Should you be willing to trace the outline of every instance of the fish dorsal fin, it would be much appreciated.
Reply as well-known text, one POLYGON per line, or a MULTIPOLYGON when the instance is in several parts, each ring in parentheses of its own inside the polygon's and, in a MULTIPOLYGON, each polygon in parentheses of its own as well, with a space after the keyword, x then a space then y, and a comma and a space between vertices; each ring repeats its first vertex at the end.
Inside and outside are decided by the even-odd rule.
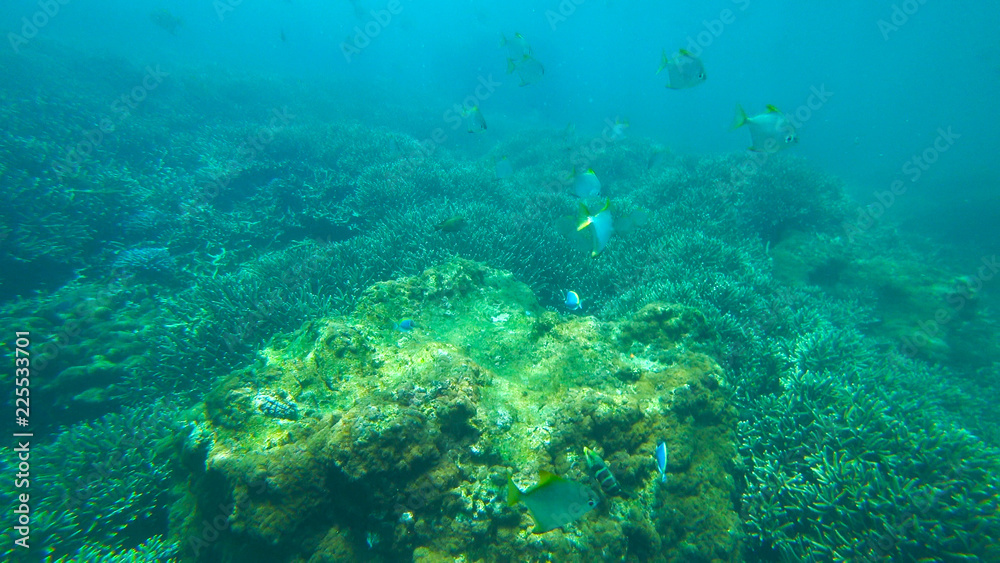
POLYGON ((692 57, 690 58, 695 58, 695 56, 691 53, 685 49, 683 49, 683 48, 679 50, 679 54, 683 56, 692 57))
POLYGON ((539 470, 539 481, 535 488, 539 488, 548 485, 557 481, 561 478, 546 470, 539 470))
POLYGON ((603 212, 608 210, 610 206, 610 199, 608 198, 605 203, 603 207, 597 214, 599 214, 603 212))
POLYGON ((768 104, 766 107, 768 113, 781 113, 779 109, 774 106, 775 105, 768 104))
POLYGON ((581 231, 593 223, 593 216, 588 209, 585 204, 581 202, 580 205, 580 210, 578 219, 579 223, 576 230, 581 231))

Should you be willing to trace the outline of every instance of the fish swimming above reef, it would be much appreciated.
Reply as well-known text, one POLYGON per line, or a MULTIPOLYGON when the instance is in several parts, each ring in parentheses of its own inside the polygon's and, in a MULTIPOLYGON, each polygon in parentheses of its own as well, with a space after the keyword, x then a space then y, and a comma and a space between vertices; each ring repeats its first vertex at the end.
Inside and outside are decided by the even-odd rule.
POLYGON ((623 490, 605 462, 597 453, 584 446, 584 453, 588 468, 603 490, 606 494, 626 498, 631 498, 631 495, 623 490))
POLYGON ((772 105, 768 105, 765 112, 749 118, 741 105, 737 104, 735 120, 730 129, 734 130, 745 125, 749 127, 753 144, 748 150, 765 153, 775 153, 798 142, 797 134, 793 124, 782 112, 772 105))
POLYGON ((600 195, 601 184, 594 171, 590 169, 582 173, 578 173, 574 170, 572 175, 573 185, 573 192, 577 197, 582 198, 596 197, 600 195))
POLYGON ((515 33, 513 37, 509 39, 503 34, 501 34, 500 46, 507 49, 508 53, 508 61, 513 60, 521 60, 524 56, 528 56, 532 55, 532 50, 524 36, 519 33, 515 33))
POLYGON ((455 215, 438 223, 433 227, 435 231, 450 232, 456 232, 464 228, 466 222, 463 216, 455 215))
POLYGON ((530 55, 525 55, 520 60, 508 59, 507 73, 510 74, 516 72, 520 78, 520 82, 519 86, 525 86, 539 82, 544 77, 544 67, 539 61, 530 55))
POLYGON ((598 256, 603 250, 614 232, 613 219, 610 212, 610 200, 607 200, 603 208, 596 213, 591 213, 585 204, 581 203, 580 207, 581 209, 580 215, 582 219, 576 231, 582 231, 589 228, 592 237, 591 244, 591 253, 593 257, 598 256))
POLYGON ((405 319, 397 323, 393 323, 393 329, 400 331, 407 332, 411 330, 416 327, 416 323, 410 319, 405 319))
POLYGON ((513 506, 520 502, 526 505, 536 524, 531 533, 540 534, 563 526, 578 519, 598 505, 599 498, 588 486, 563 478, 544 470, 539 473, 539 483, 522 492, 514 483, 512 479, 508 478, 507 493, 507 505, 513 506))
POLYGON ((674 89, 682 89, 694 87, 706 80, 707 76, 699 58, 684 49, 680 50, 674 57, 668 57, 665 50, 661 53, 661 63, 657 73, 667 70, 668 79, 667 88, 674 89))
POLYGON ((468 132, 473 133, 484 131, 488 128, 487 127, 485 120, 477 105, 470 108, 463 109, 461 113, 462 118, 468 132))
POLYGON ((566 307, 570 310, 577 310, 582 309, 582 301, 579 296, 575 291, 567 291, 566 294, 564 303, 566 307))
POLYGON ((631 126, 627 120, 619 120, 617 117, 614 122, 609 125, 608 132, 608 136, 611 141, 618 141, 626 138, 625 129, 631 126))
POLYGON ((583 251, 589 251, 592 257, 598 256, 604 249, 613 234, 625 234, 644 224, 648 221, 648 214, 640 210, 636 210, 624 216, 613 218, 610 211, 610 202, 608 199, 602 209, 596 213, 591 212, 585 204, 581 203, 577 217, 563 217, 556 222, 556 230, 567 237, 573 246, 583 251))
POLYGON ((151 12, 149 17, 152 22, 159 27, 165 30, 172 35, 176 35, 177 29, 184 25, 184 20, 176 16, 171 12, 165 8, 161 8, 151 12))

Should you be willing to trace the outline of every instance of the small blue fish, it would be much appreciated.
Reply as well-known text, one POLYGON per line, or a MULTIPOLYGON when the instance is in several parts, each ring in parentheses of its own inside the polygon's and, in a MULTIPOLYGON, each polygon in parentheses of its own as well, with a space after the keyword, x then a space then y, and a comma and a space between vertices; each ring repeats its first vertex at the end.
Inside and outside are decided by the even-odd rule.
POLYGON ((586 198, 595 197, 600 195, 601 184, 594 171, 590 169, 583 173, 576 173, 575 168, 571 179, 574 181, 573 193, 580 198, 586 198))
POLYGON ((577 310, 582 309, 582 301, 577 293, 573 291, 567 291, 565 299, 565 306, 570 310, 577 310))
POLYGON ((395 330, 404 331, 409 331, 416 326, 414 321, 410 319, 404 319, 398 323, 394 323, 393 327, 395 330))
POLYGON ((660 441, 656 448, 654 456, 656 460, 657 466, 661 475, 661 482, 666 482, 666 474, 668 454, 665 442, 660 441))

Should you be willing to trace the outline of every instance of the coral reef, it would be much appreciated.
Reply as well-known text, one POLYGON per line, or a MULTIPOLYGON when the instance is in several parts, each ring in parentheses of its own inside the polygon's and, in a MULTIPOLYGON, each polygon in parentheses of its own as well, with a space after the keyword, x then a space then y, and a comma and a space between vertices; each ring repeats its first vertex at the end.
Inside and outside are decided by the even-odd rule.
MULTIPOLYGON (((83 423, 60 433, 52 443, 35 446, 31 451, 32 490, 31 553, 35 560, 79 560, 75 552, 108 555, 118 552, 121 561, 144 560, 148 553, 163 557, 172 551, 172 542, 161 537, 167 534, 167 510, 174 449, 175 433, 179 428, 177 412, 163 404, 143 408, 127 409, 120 414, 110 414, 92 423, 83 423)), ((24 554, 13 543, 14 530, 7 528, 4 532, 4 560, 14 560, 24 554)), ((0 495, 12 503, 22 489, 15 489, 12 482, 4 482, 0 495)), ((84 560, 120 560, 98 558, 84 560)))
POLYGON ((177 73, 83 156, 72 149, 107 116, 107 103, 141 82, 144 72, 121 61, 81 59, 38 36, 24 53, 0 52, 5 104, 0 107, 0 312, 5 324, 33 334, 33 425, 53 438, 38 451, 41 472, 56 476, 34 518, 35 531, 65 546, 66 552, 33 556, 114 558, 363 560, 489 558, 488 546, 503 560, 625 557, 640 560, 996 559, 996 525, 996 448, 1000 443, 997 299, 982 264, 944 263, 939 247, 909 240, 883 221, 858 228, 844 186, 785 153, 755 164, 742 155, 684 156, 636 137, 594 146, 588 132, 536 130, 429 146, 419 139, 440 124, 414 100, 353 96, 353 85, 306 86, 228 71, 177 73), (529 517, 500 499, 508 474, 523 486, 535 482, 539 468, 587 481, 584 445, 600 455, 634 499, 606 498, 599 509, 562 531, 526 536, 529 517), (563 180, 574 167, 596 169, 615 218, 644 212, 647 224, 617 233, 597 260, 576 249, 560 228, 579 207, 563 180), (60 510, 57 499, 87 478, 100 448, 120 455, 130 473, 82 488, 112 514, 103 525, 91 503, 60 510), (168 460, 153 445, 174 418, 187 418, 190 431, 168 460), (651 455, 659 439, 670 445, 669 480, 660 486, 651 455), (162 397, 183 405, 204 404, 195 415, 151 408, 162 397), (559 315, 566 290, 579 292, 584 310, 559 315), (126 427, 140 438, 132 450, 106 436, 126 427), (432 226, 454 215, 466 218, 462 229, 436 232, 432 226), (500 181, 492 166, 506 155, 514 171, 500 181), (168 507, 170 485, 187 493, 168 507), (417 321, 409 332, 392 328, 404 318, 417 321), (249 150, 262 131, 270 141, 249 150))
POLYGON ((124 276, 140 276, 161 277, 169 274, 176 266, 175 262, 169 253, 168 249, 160 247, 140 247, 124 251, 118 256, 113 265, 113 270, 124 276))
POLYGON ((230 376, 205 401, 205 419, 213 439, 193 480, 190 502, 197 507, 182 524, 195 535, 214 506, 202 503, 205 498, 233 498, 228 530, 216 541, 184 545, 184 555, 195 560, 281 558, 323 561, 345 556, 378 560, 453 558, 532 560, 592 552, 612 557, 730 560, 739 554, 730 461, 735 453, 735 412, 721 383, 722 370, 710 356, 696 350, 717 338, 697 311, 655 304, 621 325, 585 317, 562 318, 541 308, 528 288, 505 273, 468 261, 455 260, 417 276, 376 284, 366 291, 353 316, 311 320, 263 352, 261 361, 230 376), (636 499, 605 497, 596 515, 542 536, 529 535, 529 516, 503 502, 507 475, 529 484, 542 468, 577 480, 590 480, 582 451, 585 446, 599 452, 636 499), (294 422, 262 415, 253 398, 284 396, 298 404, 303 416, 294 422), (672 449, 668 483, 661 484, 651 453, 661 439, 672 449), (407 332, 392 329, 394 319, 414 318, 417 327, 407 332))
POLYGON ((894 418, 902 411, 920 412, 919 406, 906 395, 879 393, 875 384, 854 378, 844 387, 840 375, 798 371, 784 380, 785 393, 761 401, 752 422, 741 423, 743 455, 750 477, 744 493, 747 532, 757 543, 759 557, 775 550, 783 560, 919 560, 928 558, 946 560, 993 560, 1000 556, 1000 548, 993 539, 1000 533, 1000 508, 997 451, 983 451, 975 438, 959 430, 930 424, 916 433, 894 418))

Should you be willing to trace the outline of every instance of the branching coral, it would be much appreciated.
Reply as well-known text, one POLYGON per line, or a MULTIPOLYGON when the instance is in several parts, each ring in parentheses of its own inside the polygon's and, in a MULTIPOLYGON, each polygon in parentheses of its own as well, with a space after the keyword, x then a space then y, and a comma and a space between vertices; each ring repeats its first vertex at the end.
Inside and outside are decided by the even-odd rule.
MULTIPOLYGON (((132 547, 146 539, 145 531, 158 529, 160 534, 165 533, 166 518, 164 507, 170 470, 170 447, 177 413, 162 404, 144 408, 127 409, 121 414, 110 414, 95 422, 82 424, 66 429, 51 443, 32 450, 32 471, 47 478, 40 481, 39 496, 32 495, 34 544, 37 552, 59 556, 72 553, 77 548, 107 552, 132 547)), ((147 548, 166 554, 166 545, 154 538, 147 548)), ((5 550, 19 549, 10 541, 5 541, 5 550)), ((15 495, 16 489, 5 489, 4 495, 15 495)))

